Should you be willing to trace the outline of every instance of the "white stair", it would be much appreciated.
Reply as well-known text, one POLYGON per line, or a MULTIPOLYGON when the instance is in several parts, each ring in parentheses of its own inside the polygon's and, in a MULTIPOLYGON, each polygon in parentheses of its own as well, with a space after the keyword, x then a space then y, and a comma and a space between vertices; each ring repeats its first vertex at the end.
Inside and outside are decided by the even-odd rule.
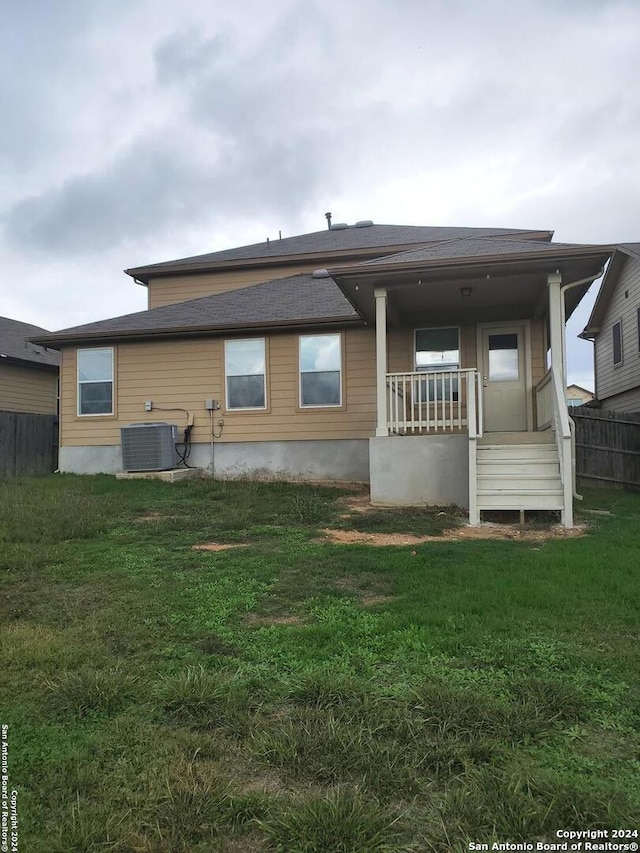
POLYGON ((477 444, 477 505, 479 510, 563 510, 563 492, 556 444, 551 433, 541 433, 505 434, 486 435, 477 444))

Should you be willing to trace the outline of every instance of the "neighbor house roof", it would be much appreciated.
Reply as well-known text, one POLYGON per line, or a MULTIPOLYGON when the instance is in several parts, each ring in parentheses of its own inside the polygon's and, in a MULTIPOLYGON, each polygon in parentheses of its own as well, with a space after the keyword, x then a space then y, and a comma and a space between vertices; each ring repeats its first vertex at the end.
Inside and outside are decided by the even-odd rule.
POLYGON ((640 243, 624 243, 615 246, 615 250, 599 291, 587 325, 580 335, 581 338, 591 339, 599 332, 610 301, 613 295, 621 272, 629 258, 640 260, 640 243))
POLYGON ((48 334, 47 330, 40 327, 0 316, 0 364, 6 359, 15 362, 25 363, 32 366, 57 368, 59 364, 59 354, 55 352, 50 352, 41 346, 31 342, 28 339, 40 334, 48 334))
POLYGON ((157 336, 169 336, 235 330, 361 322, 358 315, 330 277, 316 277, 312 274, 300 274, 223 293, 207 296, 66 329, 53 333, 36 336, 38 341, 54 346, 69 342, 100 338, 117 339, 157 336))
POLYGON ((256 264, 281 263, 301 257, 327 256, 346 259, 350 253, 360 252, 364 255, 383 254, 397 246, 399 250, 422 244, 460 239, 505 237, 511 235, 525 240, 528 234, 533 240, 551 240, 553 232, 545 230, 415 226, 379 225, 365 223, 344 227, 335 224, 331 229, 214 252, 127 269, 125 272, 137 280, 147 284, 150 276, 191 271, 242 264, 256 264))
POLYGON ((567 386, 567 392, 571 390, 571 389, 575 389, 579 391, 592 397, 594 396, 592 391, 581 386, 576 384, 571 384, 567 386))

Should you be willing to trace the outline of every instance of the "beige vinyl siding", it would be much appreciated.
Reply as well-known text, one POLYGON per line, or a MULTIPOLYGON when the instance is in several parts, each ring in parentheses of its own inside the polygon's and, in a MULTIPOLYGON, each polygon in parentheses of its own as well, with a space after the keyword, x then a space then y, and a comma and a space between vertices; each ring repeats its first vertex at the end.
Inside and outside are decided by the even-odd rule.
POLYGON ((120 427, 132 423, 159 420, 184 425, 186 416, 181 412, 160 411, 161 408, 182 408, 194 414, 195 422, 192 437, 193 442, 209 442, 209 415, 204 406, 207 397, 220 401, 224 408, 214 413, 214 422, 225 420, 220 442, 348 438, 368 438, 375 430, 375 332, 371 329, 349 329, 343 332, 343 381, 344 407, 338 408, 298 409, 298 335, 292 333, 274 334, 267 338, 267 411, 226 412, 224 405, 223 338, 120 344, 116 347, 115 416, 76 416, 76 357, 74 349, 64 349, 62 379, 61 446, 112 445, 120 443, 120 427), (150 413, 144 410, 144 400, 152 400, 155 408, 150 413))
MULTIPOLYGON (((388 332, 388 371, 392 373, 411 372, 415 370, 414 334, 415 329, 399 329, 391 328, 388 332)), ((459 325, 460 335, 460 353, 461 369, 475 368, 477 362, 476 329, 475 324, 459 325)), ((427 324, 416 328, 430 328, 427 324)), ((445 324, 449 326, 456 324, 445 324)))
POLYGON ((57 371, 3 364, 0 368, 0 410, 7 411, 42 413, 56 413, 57 407, 57 371))
POLYGON ((539 319, 530 321, 531 349, 531 360, 532 384, 534 388, 540 382, 547 372, 546 361, 546 328, 544 322, 539 319))
POLYGON ((640 387, 640 355, 638 345, 638 309, 640 305, 640 260, 630 257, 626 262, 615 289, 595 342, 595 366, 596 396, 601 400, 640 387), (613 325, 622 320, 622 364, 613 366, 613 325))
MULTIPOLYGON (((233 412, 225 409, 224 354, 224 337, 119 344, 115 347, 114 416, 77 416, 76 349, 66 348, 63 352, 62 367, 61 446, 112 445, 120 444, 120 427, 131 423, 161 421, 185 425, 186 417, 182 411, 161 411, 165 409, 185 409, 194 415, 193 442, 208 442, 210 437, 209 413, 204 408, 205 399, 212 398, 219 401, 222 408, 214 413, 214 423, 225 420, 220 442, 355 438, 368 438, 374 434, 376 421, 375 329, 369 328, 343 330, 343 407, 299 408, 298 334, 289 332, 269 334, 266 339, 267 379, 267 410, 233 412), (150 413, 144 410, 145 400, 153 400, 154 408, 150 413)), ((388 336, 388 363, 390 372, 408 372, 414 370, 413 329, 390 329, 388 336)), ((534 385, 544 374, 544 349, 542 323, 532 321, 532 356, 534 385)), ((463 368, 476 367, 476 325, 461 326, 461 364, 463 368)))
POLYGON ((311 263, 216 272, 161 276, 151 278, 148 287, 148 307, 153 308, 219 293, 225 292, 306 272, 311 272, 318 267, 318 262, 311 263))

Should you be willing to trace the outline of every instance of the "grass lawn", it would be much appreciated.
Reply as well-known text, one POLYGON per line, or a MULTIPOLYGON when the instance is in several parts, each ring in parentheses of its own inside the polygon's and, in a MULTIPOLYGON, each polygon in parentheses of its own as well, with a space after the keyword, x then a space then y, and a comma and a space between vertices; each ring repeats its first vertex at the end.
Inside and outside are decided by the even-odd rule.
POLYGON ((0 483, 0 721, 7 729, 9 788, 18 790, 20 850, 26 853, 71 853, 83 851, 302 853, 468 850, 468 842, 553 840, 556 829, 634 829, 640 824, 639 658, 640 494, 598 491, 588 494, 584 507, 608 510, 610 515, 584 515, 592 527, 584 538, 549 541, 441 541, 385 548, 325 543, 319 533, 326 526, 433 534, 453 523, 448 515, 424 511, 354 513, 345 519, 345 490, 251 483, 117 481, 113 478, 59 476, 0 483), (219 551, 194 550, 192 545, 213 542, 246 546, 219 551))

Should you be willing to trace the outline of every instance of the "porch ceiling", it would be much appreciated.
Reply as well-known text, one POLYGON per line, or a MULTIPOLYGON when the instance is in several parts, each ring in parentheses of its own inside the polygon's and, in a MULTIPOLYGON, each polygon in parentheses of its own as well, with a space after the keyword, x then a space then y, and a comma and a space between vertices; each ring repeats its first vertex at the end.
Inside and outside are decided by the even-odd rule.
MULTIPOLYGON (((511 260, 491 263, 470 262, 464 266, 418 266, 396 269, 368 269, 332 271, 333 277, 345 295, 367 322, 373 323, 375 319, 375 288, 385 288, 387 292, 389 324, 394 325, 415 325, 419 323, 460 323, 527 318, 544 315, 547 310, 547 275, 560 271, 564 284, 589 277, 596 278, 610 254, 605 250, 598 254, 589 253, 586 257, 572 258, 537 259, 533 261, 511 260), (462 296, 461 288, 471 288, 470 296, 462 296)), ((571 314, 590 286, 589 282, 566 292, 567 318, 571 314)))

